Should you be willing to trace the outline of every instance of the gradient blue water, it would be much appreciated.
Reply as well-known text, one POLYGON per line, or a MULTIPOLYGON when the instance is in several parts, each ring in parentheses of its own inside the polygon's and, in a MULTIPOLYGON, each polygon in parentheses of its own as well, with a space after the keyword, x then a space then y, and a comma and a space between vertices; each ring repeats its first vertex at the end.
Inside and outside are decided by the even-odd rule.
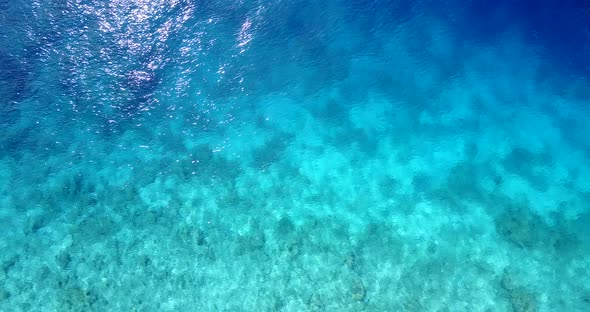
POLYGON ((590 6, 583 1, 444 1, 265 1, 115 0, 30 1, 0 1, 0 311, 589 311, 590 301, 590 6))

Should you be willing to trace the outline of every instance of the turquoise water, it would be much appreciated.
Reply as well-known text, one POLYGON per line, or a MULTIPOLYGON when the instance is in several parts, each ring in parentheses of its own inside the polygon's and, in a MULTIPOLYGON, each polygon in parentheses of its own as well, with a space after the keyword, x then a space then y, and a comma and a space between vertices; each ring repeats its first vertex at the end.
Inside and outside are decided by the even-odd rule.
POLYGON ((590 56, 589 5, 572 1, 498 2, 492 5, 480 2, 376 1, 119 0, 23 1, 0 1, 0 267, 0 311, 590 311, 590 56))

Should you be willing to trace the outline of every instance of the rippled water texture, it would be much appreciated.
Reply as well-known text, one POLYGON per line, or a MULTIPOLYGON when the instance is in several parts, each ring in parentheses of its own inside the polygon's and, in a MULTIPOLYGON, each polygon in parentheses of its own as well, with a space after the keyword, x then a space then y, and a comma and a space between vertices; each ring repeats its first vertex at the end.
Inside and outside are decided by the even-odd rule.
POLYGON ((0 0, 0 311, 590 311, 590 11, 588 3, 569 1, 411 1, 345 0, 307 1, 225 0, 211 1, 121 0, 105 1, 83 0, 38 1, 0 0))

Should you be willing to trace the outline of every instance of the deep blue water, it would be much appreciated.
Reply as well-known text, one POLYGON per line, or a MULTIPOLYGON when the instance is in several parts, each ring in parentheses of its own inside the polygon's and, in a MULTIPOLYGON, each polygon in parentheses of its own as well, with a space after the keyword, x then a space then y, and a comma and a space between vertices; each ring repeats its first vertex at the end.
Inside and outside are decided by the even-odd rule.
POLYGON ((0 0, 0 305, 4 311, 589 311, 590 303, 590 3, 583 1, 282 1, 79 0, 45 1, 0 0))

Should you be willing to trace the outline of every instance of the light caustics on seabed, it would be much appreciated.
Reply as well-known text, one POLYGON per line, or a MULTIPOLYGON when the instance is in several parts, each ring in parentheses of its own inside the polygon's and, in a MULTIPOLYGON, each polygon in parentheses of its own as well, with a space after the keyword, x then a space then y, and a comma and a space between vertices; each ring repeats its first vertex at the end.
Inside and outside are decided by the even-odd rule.
POLYGON ((590 311, 590 83, 589 4, 566 1, 509 2, 451 1, 439 4, 422 1, 248 1, 0 1, 0 197, 0 311, 590 311))

